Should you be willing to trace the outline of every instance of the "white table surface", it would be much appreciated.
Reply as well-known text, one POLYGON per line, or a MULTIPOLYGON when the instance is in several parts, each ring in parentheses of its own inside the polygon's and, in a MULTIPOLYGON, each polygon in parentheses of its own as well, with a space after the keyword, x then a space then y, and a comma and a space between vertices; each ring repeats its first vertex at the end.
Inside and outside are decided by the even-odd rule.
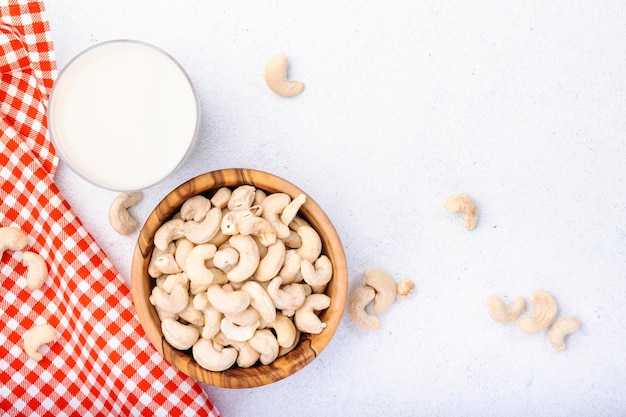
MULTIPOLYGON (((176 1, 154 0, 81 2, 48 0, 46 4, 60 70, 77 53, 98 42, 120 38, 143 40, 165 49, 185 67, 201 99, 203 125, 196 151, 186 164, 163 182, 144 191, 144 200, 132 211, 141 221, 170 189, 201 172, 228 167, 256 168, 277 174, 305 189, 326 210, 344 243, 352 290, 366 267, 381 266, 397 278, 409 277, 417 284, 412 298, 399 301, 382 317, 383 327, 375 333, 359 329, 346 314, 333 340, 315 361, 292 377, 261 388, 236 390, 205 387, 223 416, 614 416, 626 414, 626 317, 623 307, 626 291, 626 3, 613 1, 378 1, 344 2, 322 1, 176 1), (559 303, 559 316, 577 315, 584 329, 569 338, 567 351, 558 353, 549 346, 545 333, 529 336, 513 325, 496 324, 487 314, 486 298, 493 293, 509 301, 520 294, 528 299, 537 288, 552 292, 559 303), (295 99, 282 99, 269 91, 262 78, 266 59, 281 51, 291 58, 290 77, 305 82, 306 91, 295 99), (442 209, 444 198, 459 191, 472 195, 480 208, 480 221, 474 232, 465 231, 459 218, 442 209)), ((117 193, 92 186, 61 164, 56 179, 66 198, 127 280, 136 236, 120 237, 108 226, 107 207, 117 193)))

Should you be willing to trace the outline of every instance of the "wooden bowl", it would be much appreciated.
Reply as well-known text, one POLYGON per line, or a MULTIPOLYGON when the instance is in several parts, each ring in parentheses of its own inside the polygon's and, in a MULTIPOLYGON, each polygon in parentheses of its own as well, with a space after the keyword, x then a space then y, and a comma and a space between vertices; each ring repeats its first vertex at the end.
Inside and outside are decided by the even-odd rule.
POLYGON ((178 210, 184 201, 197 194, 209 196, 221 186, 234 187, 245 184, 252 185, 269 193, 282 192, 294 198, 304 191, 285 180, 265 172, 248 169, 224 169, 200 175, 180 185, 166 196, 156 207, 149 216, 139 234, 132 261, 131 284, 132 294, 138 317, 149 340, 169 363, 187 375, 201 382, 220 387, 231 388, 250 388, 269 384, 285 378, 300 370, 316 358, 331 340, 340 322, 346 304, 348 278, 345 254, 338 234, 327 216, 314 200, 307 195, 306 203, 301 207, 299 215, 310 223, 320 236, 323 244, 322 253, 329 257, 333 265, 333 276, 325 293, 331 297, 331 306, 320 313, 320 319, 328 325, 320 334, 302 334, 298 346, 287 354, 278 358, 269 365, 258 364, 250 368, 240 368, 236 366, 221 372, 208 371, 197 364, 189 351, 181 351, 174 348, 164 339, 157 314, 149 299, 155 280, 148 275, 148 267, 154 245, 153 238, 156 230, 178 210))

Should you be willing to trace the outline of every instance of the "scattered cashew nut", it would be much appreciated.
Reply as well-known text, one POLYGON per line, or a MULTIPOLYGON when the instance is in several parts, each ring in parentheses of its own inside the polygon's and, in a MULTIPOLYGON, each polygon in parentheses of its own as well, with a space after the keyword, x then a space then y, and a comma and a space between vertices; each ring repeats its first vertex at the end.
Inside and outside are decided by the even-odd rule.
POLYGON ((402 278, 404 279, 399 280, 396 285, 396 292, 398 297, 402 298, 406 298, 410 297, 411 294, 415 287, 415 283, 411 280, 406 278, 402 278))
MULTIPOLYGON (((549 327, 548 334, 548 339, 552 347, 559 352, 566 349, 565 338, 570 334, 579 331, 582 327, 580 320, 574 317, 570 316, 560 318, 554 321, 558 311, 558 307, 556 301, 552 295, 545 291, 535 291, 532 296, 531 300, 534 309, 532 317, 525 317, 519 320, 518 327, 525 332, 532 334, 537 333, 549 327)), ((503 323, 509 323, 515 321, 521 314, 525 308, 526 303, 524 297, 516 297, 508 306, 496 296, 490 296, 488 299, 488 307, 489 313, 495 321, 503 323)))
POLYGON ((124 192, 117 195, 110 205, 108 213, 109 222, 115 231, 122 235, 130 235, 136 230, 139 224, 137 220, 131 216, 128 210, 129 208, 134 206, 140 202, 142 198, 142 191, 136 191, 134 192, 124 192))
POLYGON ((487 299, 488 311, 493 320, 500 323, 510 323, 518 319, 523 312, 526 306, 525 298, 521 296, 514 298, 508 306, 498 297, 493 295, 487 299))
POLYGON ((48 276, 48 269, 45 260, 38 253, 27 251, 23 253, 22 263, 27 267, 26 280, 27 287, 32 290, 41 288, 48 276))
POLYGON ((11 250, 16 251, 24 249, 28 244, 28 238, 26 234, 19 229, 14 227, 6 226, 8 227, 0 227, 0 257, 5 250, 11 250))
POLYGON ((558 309, 556 301, 552 295, 545 291, 535 291, 531 297, 531 302, 533 306, 533 313, 531 317, 527 317, 521 318, 518 322, 518 327, 522 330, 528 333, 537 333, 549 327, 556 316, 558 309))
POLYGON ((44 345, 56 341, 57 337, 55 328, 46 322, 45 324, 37 325, 26 331, 23 336, 23 345, 25 353, 31 358, 36 361, 39 361, 43 359, 43 354, 38 350, 44 345))
POLYGON ((264 74, 266 84, 273 92, 282 97, 287 98, 293 97, 301 93, 304 89, 304 83, 297 81, 290 81, 287 77, 287 69, 289 65, 289 60, 287 56, 283 54, 279 54, 271 57, 266 64, 264 74))
POLYGON ((366 312, 366 307, 374 300, 376 293, 373 287, 367 286, 360 286, 353 291, 348 303, 348 312, 352 320, 361 327, 367 330, 378 330, 381 325, 380 319, 377 317, 366 312))
POLYGON ((348 302, 348 312, 353 321, 358 325, 367 330, 376 330, 380 328, 381 324, 380 319, 376 316, 388 310, 398 297, 403 298, 408 298, 416 285, 410 280, 405 278, 397 282, 394 279, 386 270, 378 267, 370 267, 363 272, 362 281, 362 285, 356 288, 352 293, 348 302), (366 310, 367 306, 373 302, 372 310, 373 314, 369 314, 366 310))
POLYGON ((450 212, 457 213, 457 212, 461 214, 464 221, 465 228, 469 231, 474 229, 476 227, 478 220, 478 211, 475 203, 470 196, 463 194, 455 194, 447 198, 443 206, 450 212))
POLYGON ((553 323, 548 332, 549 340, 552 347, 559 352, 565 350, 566 348, 565 338, 570 334, 577 332, 582 328, 582 324, 579 319, 571 316, 567 316, 558 319, 553 323))
POLYGON ((370 286, 376 291, 373 308, 374 313, 379 314, 383 313, 389 309, 396 299, 396 284, 394 279, 382 268, 373 267, 365 270, 363 274, 363 284, 370 286))

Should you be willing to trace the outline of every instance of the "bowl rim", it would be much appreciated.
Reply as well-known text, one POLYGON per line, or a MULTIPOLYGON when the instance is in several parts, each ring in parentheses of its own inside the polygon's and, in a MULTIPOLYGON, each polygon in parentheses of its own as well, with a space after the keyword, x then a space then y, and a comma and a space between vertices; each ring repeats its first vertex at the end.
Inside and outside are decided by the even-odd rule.
POLYGON ((261 170, 242 168, 227 168, 206 172, 196 176, 182 183, 171 191, 157 204, 143 224, 139 233, 132 258, 131 273, 131 293, 140 323, 149 341, 165 359, 176 368, 196 380, 210 385, 227 388, 252 388, 279 381, 299 371, 315 359, 326 347, 336 332, 342 318, 347 299, 348 283, 347 261, 341 240, 335 228, 326 214, 311 196, 292 183, 280 177, 261 170), (333 278, 326 292, 331 296, 331 306, 320 313, 320 317, 326 324, 324 331, 317 335, 303 334, 297 348, 268 365, 258 364, 250 368, 240 368, 236 367, 220 372, 209 371, 199 366, 188 353, 174 349, 164 338, 159 325, 160 321, 153 306, 148 302, 148 297, 155 280, 148 275, 147 268, 153 248, 153 236, 160 224, 171 217, 185 200, 197 194, 207 194, 223 186, 232 187, 244 184, 252 185, 268 193, 283 192, 294 198, 299 194, 305 194, 307 198, 299 213, 320 235, 323 245, 322 253, 326 254, 331 259, 333 266, 333 278), (324 233, 319 233, 320 228, 324 228, 324 233))

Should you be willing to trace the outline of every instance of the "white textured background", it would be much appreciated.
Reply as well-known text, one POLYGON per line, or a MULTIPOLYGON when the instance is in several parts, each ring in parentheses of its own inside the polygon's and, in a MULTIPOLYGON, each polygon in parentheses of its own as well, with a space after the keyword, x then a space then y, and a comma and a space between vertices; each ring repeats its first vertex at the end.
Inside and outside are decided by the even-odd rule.
MULTIPOLYGON (((144 192, 144 199, 134 212, 142 221, 169 189, 202 172, 227 167, 257 168, 277 174, 305 189, 325 210, 335 225, 345 246, 352 290, 367 266, 382 266, 395 276, 412 278, 417 285, 413 298, 397 302, 382 318, 384 327, 376 333, 358 329, 346 315, 330 345, 312 364, 288 379, 254 390, 205 389, 225 417, 233 416, 617 416, 626 414, 626 313, 626 170, 626 3, 613 1, 466 1, 460 0, 335 2, 331 1, 177 1, 153 0, 83 2, 47 0, 47 8, 60 69, 84 48, 109 39, 128 38, 151 42, 172 54, 189 73, 201 100, 203 126, 195 154, 173 176, 144 192), (509 300, 518 295, 529 297, 536 288, 552 292, 559 303, 560 315, 576 315, 583 323, 583 330, 570 337, 568 350, 558 354, 549 346, 545 334, 525 335, 514 325, 498 325, 487 315, 486 300, 491 293, 509 300), (279 51, 291 56, 290 77, 305 82, 305 93, 290 101, 271 94, 263 82, 265 60, 279 51), (441 208, 446 196, 458 192, 470 193, 478 203, 481 216, 478 227, 468 234, 458 218, 441 208)), ((135 236, 118 237, 107 224, 107 208, 115 193, 92 186, 61 165, 56 179, 70 203, 125 277, 129 277, 135 236)))

